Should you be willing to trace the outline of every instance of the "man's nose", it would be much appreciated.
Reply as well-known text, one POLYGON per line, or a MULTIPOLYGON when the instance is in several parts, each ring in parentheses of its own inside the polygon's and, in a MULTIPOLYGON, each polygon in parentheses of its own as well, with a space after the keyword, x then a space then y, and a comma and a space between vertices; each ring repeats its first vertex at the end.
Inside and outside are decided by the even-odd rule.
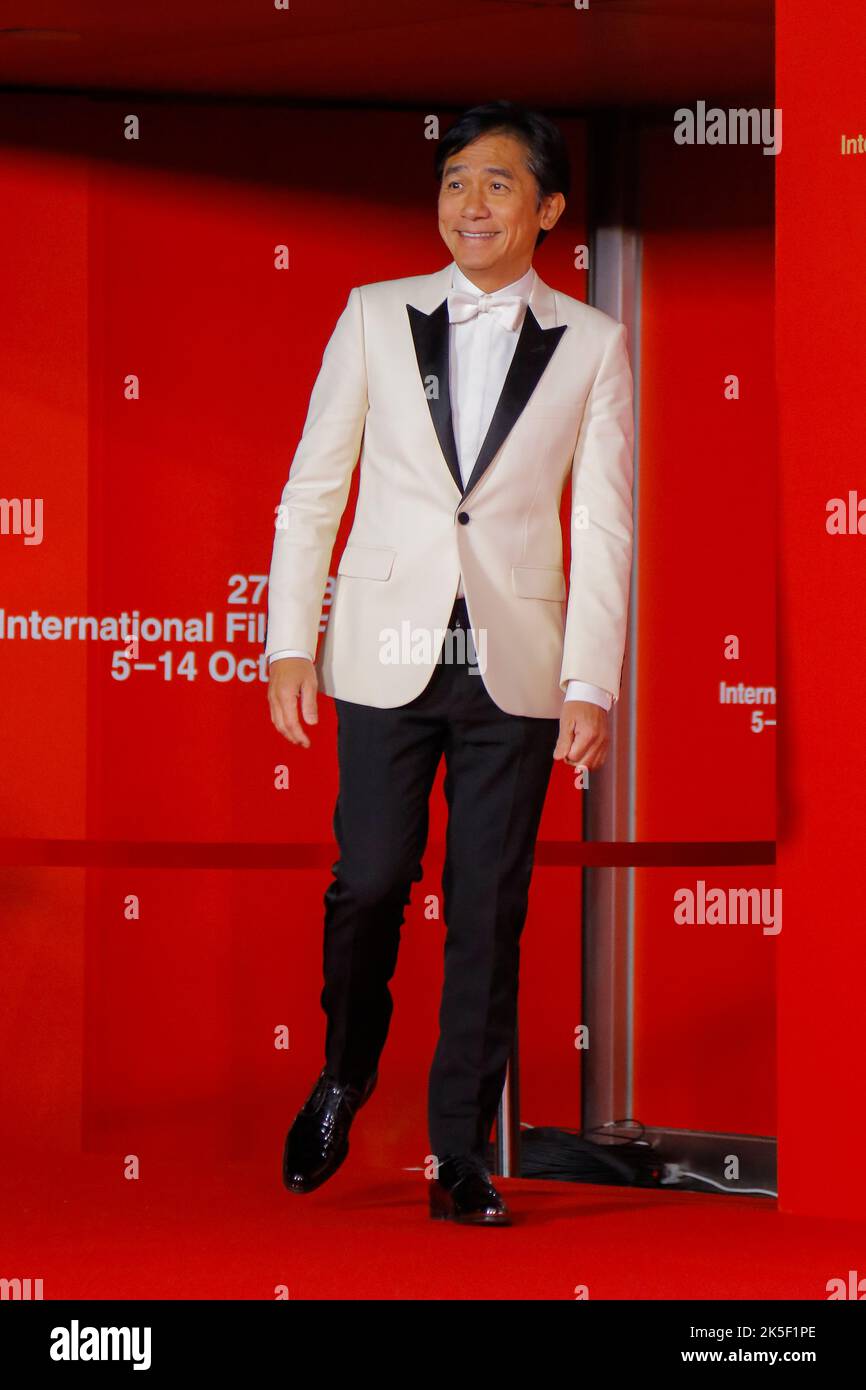
POLYGON ((464 215, 475 216, 483 216, 487 215, 488 211, 482 192, 470 189, 465 193, 461 208, 464 215))

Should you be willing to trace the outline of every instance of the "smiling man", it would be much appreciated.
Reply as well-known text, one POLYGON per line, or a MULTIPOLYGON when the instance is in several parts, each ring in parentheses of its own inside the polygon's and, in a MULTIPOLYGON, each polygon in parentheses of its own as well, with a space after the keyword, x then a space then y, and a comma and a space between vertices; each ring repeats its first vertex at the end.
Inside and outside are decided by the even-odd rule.
POLYGON ((340 853, 325 898, 324 966, 325 1066, 285 1140, 282 1177, 290 1191, 311 1192, 333 1174, 347 1156, 349 1127, 375 1087, 393 1005, 389 988, 412 884, 420 879, 434 773, 444 757, 448 826, 442 890, 447 940, 439 1035, 428 1082, 428 1123, 438 1175, 430 1185, 430 1216, 478 1225, 510 1225, 510 1214, 486 1167, 486 1150, 516 1029, 520 937, 525 921, 535 841, 554 763, 598 769, 608 755, 608 710, 618 696, 626 634, 632 548, 632 382, 623 324, 542 282, 532 264, 534 251, 561 218, 569 190, 568 158, 560 131, 542 115, 500 100, 465 112, 435 149, 439 231, 452 260, 436 273, 353 287, 328 344, 280 505, 269 582, 269 704, 273 724, 291 744, 308 749, 319 689, 336 700, 339 787, 333 825, 340 853), (342 555, 323 648, 314 664, 323 595, 333 547, 360 449, 361 482, 353 525, 342 555), (419 660, 382 661, 383 635, 405 626, 437 636, 419 660), (569 477, 572 483, 570 585, 564 575, 559 503, 569 477), (483 644, 484 662, 452 653, 483 644), (442 640, 467 631, 468 644, 442 640))

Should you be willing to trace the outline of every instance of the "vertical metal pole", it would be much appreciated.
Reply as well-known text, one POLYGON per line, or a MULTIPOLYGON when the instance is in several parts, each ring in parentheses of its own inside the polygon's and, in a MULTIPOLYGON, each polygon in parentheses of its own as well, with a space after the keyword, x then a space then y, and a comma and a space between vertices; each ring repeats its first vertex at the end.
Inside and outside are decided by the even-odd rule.
POLYGON ((517 1026, 497 1114, 494 1168, 495 1173, 503 1177, 519 1177, 521 1170, 519 1084, 519 1043, 517 1026))
MULTIPOLYGON (((583 1055, 581 1125, 588 1128, 631 1113, 633 1077, 632 1036, 633 974, 633 869, 593 868, 583 870, 583 1022, 587 1024, 592 1047, 583 1055)), ((627 111, 599 114, 590 124, 590 196, 591 256, 588 301, 627 325, 635 391, 635 569, 638 545, 640 329, 640 237, 636 204, 638 127, 627 111)), ((636 725, 637 591, 632 584, 629 628, 619 701, 611 712, 611 745, 606 766, 591 777, 584 822, 584 840, 616 841, 633 839, 636 725)))

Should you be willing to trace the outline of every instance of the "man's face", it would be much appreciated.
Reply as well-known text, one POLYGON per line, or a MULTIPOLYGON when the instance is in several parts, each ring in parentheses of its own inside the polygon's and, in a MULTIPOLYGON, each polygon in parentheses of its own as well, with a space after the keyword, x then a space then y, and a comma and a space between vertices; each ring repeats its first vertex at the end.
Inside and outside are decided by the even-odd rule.
POLYGON ((491 133, 477 139, 449 158, 444 168, 438 203, 439 231, 458 266, 478 287, 488 292, 509 284, 524 275, 531 263, 539 228, 548 230, 556 223, 566 203, 560 192, 541 200, 535 178, 526 165, 526 146, 508 133, 491 133))

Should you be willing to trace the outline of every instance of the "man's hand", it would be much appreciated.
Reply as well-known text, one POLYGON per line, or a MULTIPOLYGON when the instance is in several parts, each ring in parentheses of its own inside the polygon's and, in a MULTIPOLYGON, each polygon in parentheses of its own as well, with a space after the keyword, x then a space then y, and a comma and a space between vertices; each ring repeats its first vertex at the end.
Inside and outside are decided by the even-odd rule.
POLYGON ((282 657, 270 663, 268 695, 272 722, 279 732, 290 742, 308 748, 311 742, 303 729, 298 716, 298 698, 300 694, 302 718, 306 724, 317 724, 317 679, 314 664, 304 657, 282 657))
POLYGON ((601 705, 585 701, 566 701, 560 717, 560 733, 553 755, 556 760, 564 759, 569 766, 584 766, 590 771, 600 768, 606 760, 609 743, 608 712, 601 705))

